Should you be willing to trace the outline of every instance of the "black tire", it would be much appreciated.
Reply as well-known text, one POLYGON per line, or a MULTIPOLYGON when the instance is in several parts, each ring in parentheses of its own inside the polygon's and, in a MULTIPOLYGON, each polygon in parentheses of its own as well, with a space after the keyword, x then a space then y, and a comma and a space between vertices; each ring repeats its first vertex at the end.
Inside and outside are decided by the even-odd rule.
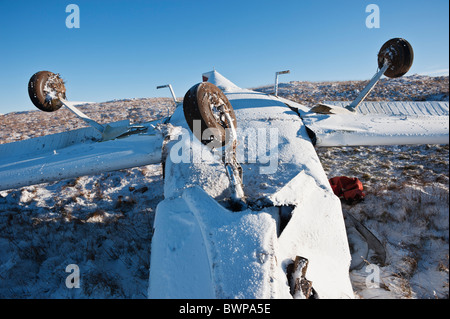
POLYGON ((31 100, 36 107, 41 110, 47 112, 53 112, 59 109, 63 105, 57 96, 61 96, 66 99, 64 82, 58 75, 48 71, 41 71, 34 74, 30 79, 28 85, 28 92, 31 100), (55 96, 54 98, 49 97, 47 90, 51 90, 55 96))
POLYGON ((381 69, 383 66, 386 58, 390 63, 390 65, 383 75, 391 78, 395 78, 400 77, 407 73, 411 67, 413 62, 414 56, 413 50, 411 45, 405 39, 399 38, 395 38, 388 41, 383 45, 378 54, 378 67, 381 69))
POLYGON ((236 129, 237 125, 236 117, 233 109, 229 101, 223 92, 218 87, 211 83, 207 82, 203 82, 193 86, 185 95, 183 102, 183 107, 185 118, 191 130, 194 134, 202 143, 211 147, 220 147, 228 143, 226 133, 226 129, 231 127, 224 117, 220 118, 218 110, 216 106, 223 105, 225 112, 229 114, 236 129), (194 129, 194 120, 199 120, 201 124, 201 130, 194 129), (205 137, 203 133, 207 129, 214 129, 210 131, 216 133, 213 135, 209 135, 205 137))

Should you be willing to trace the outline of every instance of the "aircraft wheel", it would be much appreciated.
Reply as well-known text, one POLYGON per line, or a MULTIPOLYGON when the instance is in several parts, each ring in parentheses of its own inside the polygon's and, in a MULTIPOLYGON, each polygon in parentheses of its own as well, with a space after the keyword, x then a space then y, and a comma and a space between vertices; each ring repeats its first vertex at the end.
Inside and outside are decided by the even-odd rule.
POLYGON ((414 55, 412 47, 409 42, 401 38, 395 38, 388 41, 383 45, 378 54, 378 65, 380 69, 383 67, 386 58, 390 63, 390 65, 384 74, 386 76, 391 78, 395 78, 400 77, 407 73, 411 67, 414 59, 414 55))
POLYGON ((225 113, 229 114, 235 128, 237 127, 237 123, 234 111, 230 103, 225 95, 218 87, 211 83, 207 82, 203 82, 193 86, 185 95, 183 102, 183 106, 185 118, 191 130, 194 134, 202 143, 212 147, 221 147, 227 143, 227 138, 226 129, 231 127, 226 118, 225 113), (197 125, 194 121, 198 120, 197 125), (208 128, 209 130, 205 132, 208 128))
POLYGON ((64 82, 59 75, 48 71, 41 71, 34 74, 30 79, 28 85, 28 92, 31 100, 36 107, 41 110, 47 112, 52 112, 57 110, 63 105, 59 99, 60 96, 64 98, 66 97, 65 94, 66 90, 64 84, 64 82))

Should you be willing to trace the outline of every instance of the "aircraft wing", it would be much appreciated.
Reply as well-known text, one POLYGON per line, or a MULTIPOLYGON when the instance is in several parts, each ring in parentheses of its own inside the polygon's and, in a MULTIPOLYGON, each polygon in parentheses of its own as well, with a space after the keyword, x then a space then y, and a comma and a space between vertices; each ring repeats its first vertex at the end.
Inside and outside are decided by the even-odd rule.
MULTIPOLYGON (((94 128, 90 127, 76 130, 0 145, 0 191, 36 184, 81 176, 146 165, 160 163, 163 134, 150 126, 146 134, 135 134, 109 141, 99 142, 101 136, 94 128)), ((125 121, 120 121, 111 125, 123 126, 125 121)))
POLYGON ((449 102, 364 102, 353 112, 347 111, 344 107, 349 102, 328 102, 321 105, 330 108, 332 113, 328 114, 320 114, 310 111, 298 110, 305 125, 316 134, 316 146, 353 146, 386 145, 419 144, 449 144, 449 102))

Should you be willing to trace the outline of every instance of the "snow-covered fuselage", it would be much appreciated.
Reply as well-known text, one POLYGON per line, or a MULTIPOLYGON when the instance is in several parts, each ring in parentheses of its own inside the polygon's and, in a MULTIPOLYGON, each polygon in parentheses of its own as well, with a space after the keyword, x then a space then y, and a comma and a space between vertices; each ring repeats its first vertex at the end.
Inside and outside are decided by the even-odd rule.
MULTIPOLYGON (((237 118, 238 152, 237 157, 243 169, 243 186, 249 208, 235 213, 227 208, 227 200, 230 195, 230 184, 220 156, 215 156, 212 150, 199 142, 191 133, 184 117, 182 107, 178 107, 171 118, 171 139, 166 145, 164 200, 157 206, 152 243, 149 294, 150 298, 299 298, 304 297, 301 291, 293 293, 290 285, 297 279, 288 280, 288 267, 298 255, 309 261, 306 276, 319 298, 353 298, 353 292, 349 277, 350 255, 340 201, 333 193, 307 132, 306 128, 298 114, 276 97, 253 91, 240 89, 215 71, 207 74, 209 81, 222 89, 233 107, 237 118)), ((293 107, 304 108, 299 104, 290 103, 293 107)), ((300 280, 301 273, 292 275, 300 280)))

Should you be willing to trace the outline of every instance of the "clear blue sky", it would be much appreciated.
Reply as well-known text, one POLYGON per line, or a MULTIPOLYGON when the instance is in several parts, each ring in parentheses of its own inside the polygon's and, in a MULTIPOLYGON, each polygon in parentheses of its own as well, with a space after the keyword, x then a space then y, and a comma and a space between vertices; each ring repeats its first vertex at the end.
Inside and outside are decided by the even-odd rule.
POLYGON ((290 69, 292 74, 281 77, 281 81, 304 80, 354 80, 371 78, 377 69, 376 56, 381 45, 390 38, 403 37, 411 43, 415 51, 415 61, 410 73, 449 74, 449 0, 397 0, 393 1, 377 0, 326 0, 257 1, 177 0, 103 0, 35 1, 13 0, 0 0, 0 113, 33 109, 27 93, 27 84, 31 75, 40 70, 48 70, 61 74, 65 80, 68 100, 101 102, 113 99, 170 96, 169 90, 156 90, 157 85, 171 83, 178 97, 182 97, 190 87, 201 80, 201 73, 210 71, 213 67, 241 87, 253 87, 272 83, 275 71, 290 69), (80 29, 66 28, 66 6, 73 3, 80 7, 80 29), (366 6, 373 3, 380 7, 380 29, 366 28, 366 6))

